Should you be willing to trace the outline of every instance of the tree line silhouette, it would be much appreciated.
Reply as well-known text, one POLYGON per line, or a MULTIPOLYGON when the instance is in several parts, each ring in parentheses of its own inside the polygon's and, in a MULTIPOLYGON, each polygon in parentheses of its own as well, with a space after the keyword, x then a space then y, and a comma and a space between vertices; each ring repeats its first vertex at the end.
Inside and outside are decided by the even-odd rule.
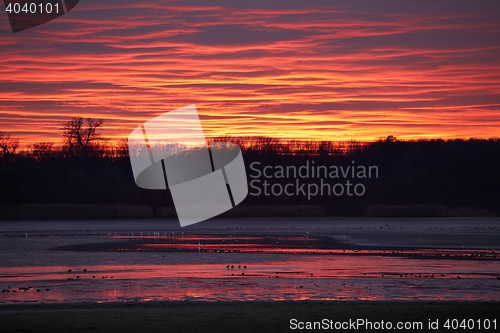
MULTIPOLYGON (((394 135, 372 142, 347 141, 343 142, 324 141, 282 140, 266 137, 236 137, 225 136, 210 139, 214 141, 228 141, 238 144, 242 150, 248 175, 256 176, 249 167, 254 162, 259 162, 261 166, 302 166, 313 161, 315 165, 336 166, 362 165, 378 167, 379 173, 378 178, 355 180, 362 182, 367 191, 361 196, 318 195, 313 197, 280 195, 264 196, 249 196, 243 201, 242 206, 266 205, 270 206, 291 205, 315 205, 323 207, 327 214, 360 216, 366 213, 368 208, 383 205, 416 205, 425 206, 434 205, 460 211, 481 211, 488 215, 500 214, 500 139, 469 139, 400 141, 394 135)), ((97 119, 85 119, 76 117, 62 125, 62 144, 57 146, 48 142, 42 142, 31 145, 27 150, 20 151, 18 140, 0 131, 0 206, 15 206, 25 204, 107 204, 148 205, 155 211, 163 207, 174 206, 169 191, 144 190, 135 185, 125 140, 112 144, 98 132, 105 121, 97 119)), ((292 179, 272 179, 275 184, 287 185, 292 179)), ((307 183, 320 184, 321 179, 307 179, 307 183)))

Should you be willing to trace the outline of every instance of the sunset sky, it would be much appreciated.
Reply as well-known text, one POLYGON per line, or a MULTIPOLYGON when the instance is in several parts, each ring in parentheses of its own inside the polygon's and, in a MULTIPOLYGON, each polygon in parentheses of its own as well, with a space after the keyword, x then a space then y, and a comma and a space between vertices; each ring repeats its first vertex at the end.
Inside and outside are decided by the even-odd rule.
POLYGON ((141 123, 164 112, 196 103, 206 135, 261 135, 291 139, 342 140, 372 140, 392 135, 402 139, 437 138, 500 137, 500 1, 383 1, 347 1, 207 0, 179 1, 81 0, 78 6, 61 18, 33 29, 13 34, 5 12, 0 12, 0 130, 19 140, 22 148, 37 141, 61 142, 61 124, 75 116, 105 118, 102 134, 113 139, 124 138, 141 123))

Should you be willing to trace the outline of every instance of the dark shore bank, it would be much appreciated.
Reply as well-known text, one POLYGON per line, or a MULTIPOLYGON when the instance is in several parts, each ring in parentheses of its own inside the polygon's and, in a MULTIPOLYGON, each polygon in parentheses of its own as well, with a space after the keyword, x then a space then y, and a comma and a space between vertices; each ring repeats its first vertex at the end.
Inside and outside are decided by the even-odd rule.
MULTIPOLYGON (((473 302, 427 302, 421 301, 397 302, 346 301, 320 302, 302 301, 297 302, 161 302, 139 303, 69 304, 41 304, 0 306, 0 332, 223 332, 283 332, 290 331, 290 320, 294 318, 301 322, 311 321, 332 320, 338 322, 361 319, 372 322, 391 321, 394 325, 400 321, 423 322, 423 328, 416 330, 402 330, 392 329, 391 332, 429 332, 454 331, 443 329, 446 319, 474 319, 477 327, 467 332, 484 332, 496 330, 478 330, 476 320, 496 320, 499 325, 500 302, 483 303, 473 302), (439 320, 440 330, 428 330, 428 322, 439 320)), ((370 331, 362 327, 356 331, 370 331)), ((381 329, 376 332, 390 331, 381 329)), ((342 332, 355 331, 349 329, 342 332)))

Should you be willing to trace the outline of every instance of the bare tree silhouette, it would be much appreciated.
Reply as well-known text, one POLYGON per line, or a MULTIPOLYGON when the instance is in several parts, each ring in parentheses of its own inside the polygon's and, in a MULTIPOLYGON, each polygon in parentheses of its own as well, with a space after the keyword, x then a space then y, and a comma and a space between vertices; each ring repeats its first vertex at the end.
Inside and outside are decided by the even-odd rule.
POLYGON ((100 144, 107 142, 107 139, 102 137, 97 131, 105 121, 102 119, 96 119, 90 118, 84 119, 80 117, 75 117, 64 124, 62 128, 63 132, 63 139, 64 143, 63 150, 70 156, 80 157, 101 156, 105 149, 100 144))
POLYGON ((18 147, 19 143, 19 141, 11 138, 11 136, 2 132, 0 132, 0 157, 5 158, 9 156, 14 155, 18 147))
POLYGON ((39 161, 48 158, 53 157, 56 155, 56 151, 54 148, 54 144, 51 142, 38 142, 29 146, 29 156, 39 161))

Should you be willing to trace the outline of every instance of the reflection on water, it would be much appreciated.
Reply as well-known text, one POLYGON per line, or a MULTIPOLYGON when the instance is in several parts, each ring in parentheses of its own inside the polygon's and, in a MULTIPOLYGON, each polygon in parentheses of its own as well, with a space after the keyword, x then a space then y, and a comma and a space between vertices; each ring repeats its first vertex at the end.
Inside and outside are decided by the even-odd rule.
MULTIPOLYGON (((458 265, 456 260, 409 259, 392 257, 345 255, 341 256, 281 255, 276 259, 275 255, 259 254, 234 254, 217 263, 203 263, 205 257, 218 254, 186 254, 200 262, 188 264, 120 264, 118 259, 116 264, 85 266, 47 266, 3 267, 0 276, 0 288, 5 290, 0 296, 0 303, 31 302, 77 302, 82 301, 99 302, 141 300, 182 300, 197 299, 209 301, 224 300, 341 300, 345 299, 376 300, 405 300, 410 299, 433 300, 499 300, 498 261, 461 261, 458 265)), ((173 252, 160 259, 168 261, 173 252)), ((110 252, 109 256, 117 255, 110 252)), ((88 254, 77 253, 82 256, 88 254)))
POLYGON ((497 250, 445 249, 367 249, 353 248, 332 238, 297 236, 223 236, 117 235, 104 234, 101 238, 79 238, 75 236, 55 237, 48 235, 41 237, 1 237, 0 268, 0 303, 63 302, 156 301, 167 300, 202 300, 206 301, 239 300, 455 300, 500 301, 500 263, 497 250))

